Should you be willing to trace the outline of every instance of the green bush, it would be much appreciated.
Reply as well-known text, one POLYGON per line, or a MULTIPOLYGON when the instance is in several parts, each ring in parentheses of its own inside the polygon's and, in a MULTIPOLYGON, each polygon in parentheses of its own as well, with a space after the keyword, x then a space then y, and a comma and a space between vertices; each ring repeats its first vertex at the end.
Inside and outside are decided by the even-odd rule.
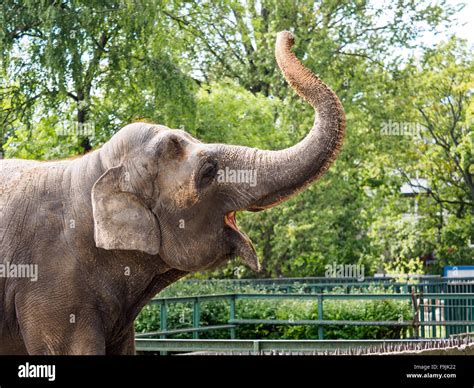
MULTIPOLYGON (((323 313, 324 320, 356 320, 385 321, 410 320, 412 316, 410 301, 388 300, 324 300, 323 313)), ((281 300, 236 300, 236 319, 311 320, 318 319, 317 302, 313 301, 281 300)), ((283 325, 279 326, 258 324, 256 325, 239 325, 236 330, 237 338, 246 339, 318 339, 318 326, 283 325)), ((264 289, 247 285, 238 285, 223 281, 210 281, 194 282, 180 281, 165 290, 158 297, 188 296, 235 293, 265 293, 264 289)), ((407 328, 397 327, 365 326, 325 326, 323 336, 327 339, 363 339, 402 338, 409 335, 407 328)), ((221 325, 227 323, 231 311, 227 301, 206 301, 201 304, 201 326, 221 325)), ((192 327, 192 305, 187 303, 168 304, 168 329, 192 327)), ((135 325, 137 332, 147 332, 160 330, 160 312, 158 306, 146 306, 137 318, 135 325)), ((229 338, 229 330, 200 332, 200 338, 229 338)), ((394 291, 373 286, 366 289, 353 290, 352 293, 390 293, 394 291)), ((175 334, 172 338, 190 338, 192 333, 175 334)), ((343 293, 343 288, 334 288, 330 293, 343 293)), ((303 290, 296 287, 296 293, 303 290)))

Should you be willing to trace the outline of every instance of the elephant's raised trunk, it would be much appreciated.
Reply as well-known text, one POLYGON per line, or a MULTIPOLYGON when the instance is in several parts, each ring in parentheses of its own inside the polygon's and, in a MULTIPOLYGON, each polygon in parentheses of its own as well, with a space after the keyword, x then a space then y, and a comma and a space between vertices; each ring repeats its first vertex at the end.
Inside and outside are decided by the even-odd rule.
POLYGON ((257 202, 251 205, 251 209, 255 210, 270 207, 281 202, 304 188, 324 173, 334 160, 340 149, 343 141, 345 129, 345 115, 342 105, 334 92, 299 61, 291 50, 294 40, 291 33, 285 31, 278 33, 275 51, 277 62, 287 81, 298 94, 314 107, 316 115, 313 127, 309 133, 301 142, 290 148, 280 151, 259 151, 257 168, 259 181, 257 187, 262 191, 256 195, 257 202))
POLYGON ((248 149, 243 153, 241 147, 239 152, 232 150, 233 146, 225 146, 230 148, 228 154, 233 155, 231 164, 238 163, 234 158, 236 154, 246 154, 247 160, 242 163, 247 167, 254 169, 256 173, 256 185, 245 190, 248 198, 246 209, 255 211, 271 207, 287 199, 300 191, 324 173, 334 160, 340 149, 343 141, 345 130, 345 114, 341 103, 333 91, 299 61, 291 50, 294 40, 290 32, 285 31, 278 33, 276 43, 276 58, 279 66, 291 87, 310 104, 314 107, 316 115, 313 127, 306 137, 297 144, 287 149, 275 151, 248 149))

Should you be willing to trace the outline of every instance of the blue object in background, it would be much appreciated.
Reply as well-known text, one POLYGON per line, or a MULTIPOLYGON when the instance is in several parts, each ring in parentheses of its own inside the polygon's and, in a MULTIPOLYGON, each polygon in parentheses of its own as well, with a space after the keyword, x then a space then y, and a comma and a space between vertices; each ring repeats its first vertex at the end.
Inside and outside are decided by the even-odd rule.
POLYGON ((445 266, 444 268, 443 275, 444 277, 455 278, 459 277, 462 278, 474 277, 474 265, 462 265, 458 266, 445 266))

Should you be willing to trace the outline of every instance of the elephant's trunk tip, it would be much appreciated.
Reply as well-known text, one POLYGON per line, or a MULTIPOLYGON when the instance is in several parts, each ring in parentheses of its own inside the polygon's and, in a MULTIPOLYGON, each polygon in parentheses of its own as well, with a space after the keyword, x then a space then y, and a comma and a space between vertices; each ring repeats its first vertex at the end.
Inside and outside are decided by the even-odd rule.
POLYGON ((334 92, 312 72, 299 61, 291 49, 294 43, 295 39, 294 35, 288 31, 282 31, 277 34, 275 50, 275 54, 277 62, 285 77, 290 86, 314 108, 318 113, 320 117, 320 124, 326 125, 328 140, 336 146, 334 150, 336 154, 342 144, 345 130, 345 117, 344 110, 340 101, 334 92))
POLYGON ((278 57, 278 52, 289 52, 294 44, 295 40, 295 36, 289 31, 281 31, 277 33, 275 49, 276 54, 278 57))
POLYGON ((292 32, 285 30, 277 33, 277 39, 281 39, 286 40, 291 43, 294 43, 294 40, 295 38, 292 32))

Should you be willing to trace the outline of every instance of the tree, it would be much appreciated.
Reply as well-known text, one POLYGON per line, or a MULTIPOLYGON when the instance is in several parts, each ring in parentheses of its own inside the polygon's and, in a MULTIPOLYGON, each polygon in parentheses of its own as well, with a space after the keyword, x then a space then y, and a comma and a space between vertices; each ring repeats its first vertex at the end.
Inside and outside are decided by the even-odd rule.
POLYGON ((429 1, 401 1, 384 4, 368 1, 326 0, 321 1, 303 0, 293 1, 259 0, 177 1, 167 3, 162 12, 173 21, 180 32, 178 36, 186 42, 193 68, 207 83, 227 76, 252 92, 285 98, 287 89, 273 58, 275 33, 282 30, 290 30, 296 33, 296 54, 307 59, 307 64, 337 89, 348 89, 342 83, 352 78, 354 66, 370 63, 380 66, 396 49, 409 47, 414 44, 423 31, 436 29, 443 23, 449 26, 451 16, 458 10, 443 1, 434 5, 429 1))
POLYGON ((414 76, 418 78, 418 82, 411 84, 411 88, 417 113, 424 130, 421 134, 419 145, 421 159, 418 167, 423 169, 423 174, 429 182, 429 187, 423 187, 430 196, 439 204, 441 208, 454 213, 461 218, 465 212, 474 212, 474 198, 473 165, 474 161, 473 148, 473 136, 474 118, 472 111, 474 104, 473 94, 474 80, 474 58, 471 51, 466 48, 463 43, 453 39, 432 50, 426 52, 421 63, 414 72, 414 76))
MULTIPOLYGON (((32 123, 55 112, 58 123, 62 120, 68 120, 71 127, 65 130, 79 136, 82 149, 87 152, 92 146, 105 140, 121 125, 133 118, 148 116, 152 121, 158 114, 150 114, 152 109, 169 118, 181 116, 183 121, 190 118, 185 112, 193 108, 193 89, 189 79, 174 65, 171 50, 166 51, 166 42, 170 31, 160 28, 161 14, 157 2, 93 1, 39 2, 27 1, 4 1, 0 7, 0 12, 3 28, 0 38, 3 55, 3 68, 7 75, 2 85, 3 93, 9 96, 10 102, 3 112, 4 127, 20 119, 31 132, 32 123), (131 104, 126 113, 122 114, 120 101, 131 104), (93 135, 97 125, 101 126, 97 139, 93 135), (109 107, 108 101, 113 101, 115 112, 109 107)), ((177 119, 169 121, 180 123, 177 119)))
POLYGON ((382 268, 397 260, 436 259, 430 270, 438 274, 443 265, 472 264, 473 216, 474 212, 472 183, 473 165, 473 148, 472 107, 474 102, 472 92, 474 58, 463 41, 452 39, 426 51, 420 59, 412 58, 398 72, 395 83, 387 82, 388 90, 392 84, 394 94, 387 106, 384 119, 397 126, 392 128, 392 136, 380 136, 378 154, 372 158, 372 163, 378 166, 385 165, 385 174, 378 174, 378 184, 371 185, 375 206, 373 206, 369 234, 373 248, 369 255, 369 261, 380 261, 378 267, 382 268), (414 195, 410 198, 402 198, 400 190, 403 184, 410 186, 414 195))

